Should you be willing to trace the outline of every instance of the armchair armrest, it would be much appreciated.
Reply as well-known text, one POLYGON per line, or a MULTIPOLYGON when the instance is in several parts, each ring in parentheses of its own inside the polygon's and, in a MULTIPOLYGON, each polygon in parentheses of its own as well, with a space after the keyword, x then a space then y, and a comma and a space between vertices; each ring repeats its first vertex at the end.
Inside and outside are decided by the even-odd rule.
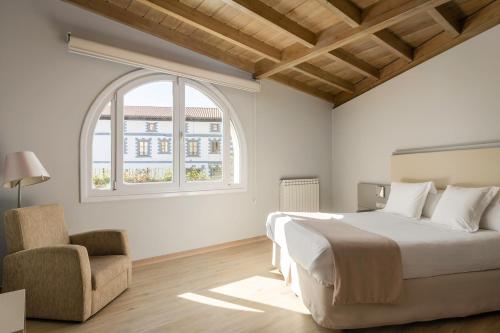
POLYGON ((70 236, 70 242, 73 244, 81 245, 87 248, 87 250, 90 256, 115 255, 129 255, 129 249, 127 233, 123 230, 96 230, 98 231, 93 231, 77 234, 70 236))
POLYGON ((15 252, 4 257, 4 290, 8 291, 22 289, 26 289, 26 311, 28 317, 77 321, 84 321, 91 315, 91 273, 89 259, 86 249, 82 246, 70 245, 55 246, 31 249, 15 252))

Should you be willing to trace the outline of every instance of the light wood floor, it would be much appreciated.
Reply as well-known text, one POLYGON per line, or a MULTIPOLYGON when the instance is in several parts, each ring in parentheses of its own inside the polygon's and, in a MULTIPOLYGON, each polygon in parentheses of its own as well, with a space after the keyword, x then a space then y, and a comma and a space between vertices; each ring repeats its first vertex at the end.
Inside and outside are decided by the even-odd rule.
MULTIPOLYGON (((218 333, 255 332, 293 333, 298 332, 334 332, 316 325, 301 302, 284 286, 280 275, 273 272, 270 264, 271 254, 271 243, 267 241, 257 243, 157 264, 140 268, 134 270, 132 287, 84 324, 31 320, 27 322, 27 333, 52 332, 56 333, 71 332, 214 332, 218 333)), ((500 312, 465 318, 436 321, 432 322, 354 331, 371 333, 394 332, 441 332, 445 333, 478 332, 500 332, 500 312)))

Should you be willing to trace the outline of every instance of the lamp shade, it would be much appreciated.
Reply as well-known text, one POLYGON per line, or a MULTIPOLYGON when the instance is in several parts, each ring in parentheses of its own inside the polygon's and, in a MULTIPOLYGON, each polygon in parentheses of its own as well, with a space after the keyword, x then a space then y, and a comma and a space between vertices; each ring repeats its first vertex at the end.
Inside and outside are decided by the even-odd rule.
POLYGON ((7 154, 5 160, 3 179, 3 187, 12 188, 18 185, 19 182, 21 186, 27 186, 43 182, 49 180, 50 176, 34 153, 30 151, 24 151, 7 154))

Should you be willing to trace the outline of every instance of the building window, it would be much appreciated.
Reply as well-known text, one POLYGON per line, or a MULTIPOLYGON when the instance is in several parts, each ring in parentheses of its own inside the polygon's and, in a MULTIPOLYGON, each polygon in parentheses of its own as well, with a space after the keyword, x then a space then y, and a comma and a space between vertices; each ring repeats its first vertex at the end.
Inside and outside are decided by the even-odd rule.
POLYGON ((186 157, 200 157, 200 139, 188 139, 186 142, 186 157))
POLYGON ((162 196, 166 193, 173 196, 177 192, 189 192, 246 189, 246 144, 237 118, 231 106, 219 90, 212 85, 170 75, 140 70, 125 75, 109 85, 95 100, 87 114, 81 133, 81 195, 82 201, 97 201, 112 197, 114 199, 162 196), (206 138, 209 131, 219 131, 213 138, 206 138), (133 137, 132 133, 139 133, 145 129, 146 133, 133 137), (157 153, 152 154, 153 144, 156 144, 157 153), (181 127, 173 124, 186 124, 181 127))
POLYGON ((160 138, 162 139, 158 139, 158 154, 171 154, 171 140, 166 138, 160 138))
POLYGON ((210 123, 210 132, 215 132, 213 133, 218 132, 216 133, 220 132, 221 128, 221 124, 219 123, 210 123))
POLYGON ((217 163, 218 164, 209 164, 209 173, 210 177, 214 178, 218 178, 222 177, 222 167, 221 165, 217 163))
POLYGON ((221 152, 221 143, 220 139, 209 139, 209 153, 212 154, 220 154, 221 152))
POLYGON ((146 139, 142 138, 140 139, 136 139, 136 156, 139 157, 151 157, 151 139, 146 139))
POLYGON ((146 122, 146 132, 157 132, 158 124, 157 122, 146 122))

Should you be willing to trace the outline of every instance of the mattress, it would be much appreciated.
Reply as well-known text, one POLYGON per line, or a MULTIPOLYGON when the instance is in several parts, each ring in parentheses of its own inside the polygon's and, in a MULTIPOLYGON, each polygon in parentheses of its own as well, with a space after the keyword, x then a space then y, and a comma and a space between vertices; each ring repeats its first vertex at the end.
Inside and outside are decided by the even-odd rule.
POLYGON ((299 265, 315 278, 321 284, 327 286, 333 285, 335 268, 333 262, 333 253, 329 242, 320 234, 295 222, 303 219, 314 220, 331 220, 333 224, 337 219, 350 225, 394 240, 400 248, 401 252, 404 279, 422 278, 457 273, 480 271, 500 268, 500 232, 489 230, 480 230, 474 233, 452 230, 430 223, 425 219, 417 220, 379 211, 370 212, 338 214, 316 213, 273 213, 268 216, 266 225, 268 237, 280 246, 299 265))

